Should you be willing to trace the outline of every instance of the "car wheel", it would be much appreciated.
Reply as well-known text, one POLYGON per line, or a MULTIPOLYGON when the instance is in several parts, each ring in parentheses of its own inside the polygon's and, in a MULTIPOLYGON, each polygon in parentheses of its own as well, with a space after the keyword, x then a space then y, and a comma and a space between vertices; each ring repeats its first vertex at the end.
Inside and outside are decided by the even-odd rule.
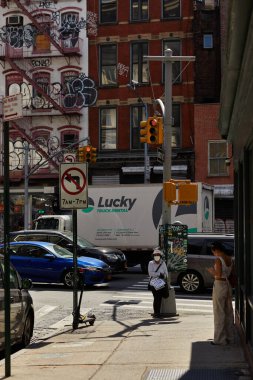
POLYGON ((203 287, 203 280, 200 274, 194 271, 189 271, 182 273, 179 277, 178 282, 180 286, 180 287, 184 292, 191 293, 196 293, 200 291, 203 287))
POLYGON ((26 347, 30 342, 33 334, 34 320, 32 313, 29 313, 26 319, 23 332, 21 345, 23 346, 21 347, 26 347))

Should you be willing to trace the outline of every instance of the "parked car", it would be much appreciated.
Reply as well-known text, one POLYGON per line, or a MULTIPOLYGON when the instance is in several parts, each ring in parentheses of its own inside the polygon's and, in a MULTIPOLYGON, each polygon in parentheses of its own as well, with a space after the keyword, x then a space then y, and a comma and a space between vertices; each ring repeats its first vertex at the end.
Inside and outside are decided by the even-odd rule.
MULTIPOLYGON (((27 279, 22 280, 16 269, 10 263, 10 296, 11 300, 10 307, 10 333, 11 345, 19 344, 23 347, 28 345, 33 335, 34 321, 34 314, 33 301, 28 289, 30 289, 32 285, 31 280, 27 279)), ((0 351, 4 351, 5 335, 5 308, 4 297, 5 293, 4 288, 4 257, 0 254, 0 351)))
POLYGON ((220 241, 230 253, 233 257, 234 253, 234 236, 232 235, 209 234, 201 233, 189 234, 188 237, 187 260, 187 270, 183 272, 171 272, 171 283, 179 285, 182 290, 188 293, 195 293, 199 292, 205 288, 213 287, 213 278, 206 268, 213 266, 215 258, 211 251, 211 243, 215 241, 220 241))
MULTIPOLYGON (((113 272, 123 272, 127 270, 127 261, 124 253, 119 250, 115 248, 101 247, 96 246, 87 240, 79 237, 77 239, 77 255, 80 256, 92 257, 103 261, 108 264, 111 268, 113 272)), ((23 230, 23 231, 10 232, 10 241, 44 241, 53 243, 61 246, 73 252, 73 233, 70 231, 63 231, 65 232, 50 230, 23 230)))
MULTIPOLYGON (((33 242, 22 241, 18 242, 10 242, 10 259, 12 263, 16 268, 21 276, 31 278, 33 282, 52 283, 63 283, 66 287, 71 288, 73 284, 73 254, 66 249, 55 244, 44 242, 33 242)), ((90 285, 100 284, 106 282, 111 279, 111 269, 107 264, 100 260, 88 257, 81 257, 77 259, 77 263, 79 278, 81 284, 90 285)), ((1 243, 0 248, 0 253, 3 253, 3 246, 1 243)))

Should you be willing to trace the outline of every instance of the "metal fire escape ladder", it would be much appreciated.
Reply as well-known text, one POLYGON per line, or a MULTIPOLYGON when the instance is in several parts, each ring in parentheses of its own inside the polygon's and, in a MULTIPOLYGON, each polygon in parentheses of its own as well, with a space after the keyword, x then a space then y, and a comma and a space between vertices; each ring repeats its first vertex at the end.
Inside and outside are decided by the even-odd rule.
POLYGON ((41 15, 41 9, 38 8, 34 3, 30 3, 28 10, 27 7, 24 6, 21 1, 17 0, 13 0, 17 7, 22 10, 22 11, 33 23, 40 32, 44 34, 49 36, 51 42, 62 55, 65 55, 64 49, 58 44, 52 36, 51 34, 48 34, 48 32, 45 26, 39 22, 37 20, 31 13, 36 11, 38 12, 37 14, 41 15))
POLYGON ((24 79, 25 78, 28 82, 28 83, 32 84, 37 91, 48 101, 53 105, 55 109, 56 109, 62 114, 64 114, 66 110, 53 99, 38 85, 36 81, 27 74, 28 72, 28 70, 23 69, 19 66, 10 58, 8 57, 8 53, 6 56, 6 59, 9 64, 12 68, 14 70, 20 73, 24 79))
POLYGON ((59 167, 53 159, 51 159, 49 155, 33 140, 24 130, 21 126, 16 123, 18 122, 12 122, 12 127, 14 127, 19 132, 21 136, 33 146, 34 146, 38 153, 58 171, 59 169, 59 167))

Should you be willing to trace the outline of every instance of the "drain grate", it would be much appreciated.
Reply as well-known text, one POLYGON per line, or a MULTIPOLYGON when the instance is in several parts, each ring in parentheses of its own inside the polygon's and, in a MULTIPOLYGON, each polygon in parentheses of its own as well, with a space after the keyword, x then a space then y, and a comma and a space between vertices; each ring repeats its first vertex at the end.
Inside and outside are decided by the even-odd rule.
POLYGON ((231 370, 225 369, 152 369, 148 371, 145 380, 238 380, 238 376, 236 374, 236 369, 231 370))

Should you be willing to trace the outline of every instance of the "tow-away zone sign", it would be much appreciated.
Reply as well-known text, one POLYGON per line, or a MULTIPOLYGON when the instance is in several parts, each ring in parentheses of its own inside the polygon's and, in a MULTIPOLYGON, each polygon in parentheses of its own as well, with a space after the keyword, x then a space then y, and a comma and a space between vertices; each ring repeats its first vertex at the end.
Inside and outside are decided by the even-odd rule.
POLYGON ((60 167, 60 177, 59 181, 60 195, 60 209, 81 209, 87 207, 88 203, 88 191, 87 168, 87 163, 63 163, 60 167))

